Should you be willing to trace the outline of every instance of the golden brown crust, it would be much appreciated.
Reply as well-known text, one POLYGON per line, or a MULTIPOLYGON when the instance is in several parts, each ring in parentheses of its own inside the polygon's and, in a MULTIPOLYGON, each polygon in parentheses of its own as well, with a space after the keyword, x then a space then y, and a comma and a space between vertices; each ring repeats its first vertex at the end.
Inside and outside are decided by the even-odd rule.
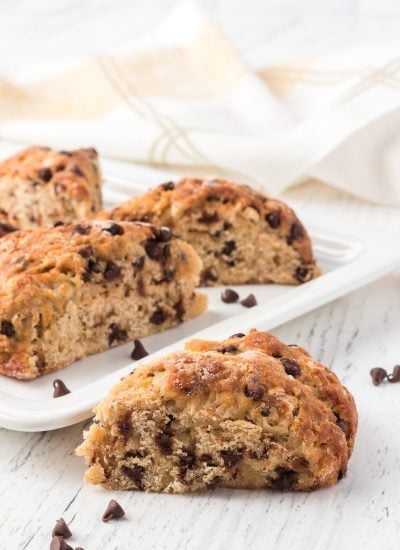
POLYGON ((135 197, 108 211, 100 213, 100 217, 118 220, 137 220, 148 221, 157 225, 167 225, 194 246, 203 260, 206 284, 237 284, 249 282, 279 282, 296 284, 307 281, 319 274, 314 261, 310 239, 304 227, 292 209, 283 202, 264 196, 247 186, 220 179, 204 179, 186 178, 175 183, 169 182, 158 187, 141 196, 135 197), (274 248, 274 256, 280 256, 271 267, 266 262, 266 248, 274 248), (260 250, 256 250, 253 258, 248 257, 248 246, 249 238, 254 246, 259 239, 260 250), (248 261, 247 270, 238 268, 246 256, 248 261), (212 270, 216 271, 215 280, 206 276, 212 270), (247 234, 243 235, 243 244, 238 236, 241 230, 247 234), (254 264, 260 264, 260 270, 255 272, 254 264), (205 231, 209 233, 208 241, 204 236, 205 231), (220 271, 217 265, 219 261, 222 265, 220 271), (224 247, 228 242, 228 248, 224 247))

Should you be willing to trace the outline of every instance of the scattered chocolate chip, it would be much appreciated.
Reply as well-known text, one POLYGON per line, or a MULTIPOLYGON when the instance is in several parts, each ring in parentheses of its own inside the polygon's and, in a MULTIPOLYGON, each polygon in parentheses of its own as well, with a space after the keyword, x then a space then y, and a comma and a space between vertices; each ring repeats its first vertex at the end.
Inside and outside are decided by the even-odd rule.
POLYGON ((0 334, 2 334, 8 337, 14 337, 16 334, 13 324, 10 321, 6 320, 2 320, 0 326, 0 334))
POLYGON ((280 226, 281 221, 281 217, 280 212, 281 211, 277 210, 266 214, 265 219, 271 228, 275 229, 280 226))
POLYGON ((144 467, 140 465, 135 464, 132 466, 122 466, 122 470, 125 475, 135 482, 137 488, 142 489, 143 489, 143 485, 142 483, 145 471, 144 467))
POLYGON ((140 256, 132 262, 132 266, 137 270, 139 271, 142 269, 143 269, 145 261, 145 256, 140 256))
POLYGON ((396 365, 394 368, 392 373, 387 375, 387 380, 391 383, 396 383, 400 381, 400 365, 396 365))
POLYGON ((270 408, 267 404, 263 404, 265 405, 261 408, 260 413, 263 417, 268 417, 270 413, 270 408))
POLYGON ((93 255, 94 251, 92 247, 93 246, 88 245, 83 247, 78 250, 78 254, 84 258, 88 258, 93 255))
POLYGON ((193 453, 189 451, 184 451, 187 453, 179 458, 179 463, 181 467, 185 470, 192 469, 195 465, 196 461, 196 457, 193 453))
POLYGON ((344 433, 346 437, 346 439, 349 435, 349 423, 344 420, 336 413, 334 413, 336 417, 336 424, 344 433))
POLYGON ((49 182, 51 179, 53 174, 51 169, 47 167, 46 167, 39 170, 38 173, 39 178, 46 182, 49 182))
POLYGON ((53 387, 54 389, 53 394, 53 398, 57 398, 68 394, 72 392, 67 388, 67 387, 63 381, 59 379, 55 379, 53 382, 53 387))
POLYGON ((294 222, 291 226, 289 234, 286 239, 288 244, 292 244, 293 242, 294 241, 304 236, 304 229, 300 222, 294 222))
POLYGON ((165 320, 165 315, 162 309, 161 308, 157 308, 150 317, 150 319, 149 319, 151 323, 158 325, 162 324, 165 320))
POLYGON ((235 465, 242 459, 243 455, 243 451, 239 450, 224 450, 220 452, 220 453, 226 467, 231 467, 235 465))
POLYGON ((127 415, 125 419, 118 423, 118 428, 120 433, 126 438, 127 438, 130 433, 132 427, 130 419, 130 415, 127 415))
POLYGON ((297 476, 296 472, 287 468, 283 467, 278 467, 274 470, 277 474, 277 478, 272 481, 274 488, 285 491, 292 489, 294 484, 297 480, 297 476))
POLYGON ((65 164, 61 163, 59 164, 55 167, 55 172, 59 172, 64 170, 65 168, 65 164))
POLYGON ((99 265, 93 258, 89 258, 83 274, 82 273, 82 278, 84 282, 88 282, 90 280, 93 273, 100 273, 100 269, 99 265))
POLYGON ((108 343, 110 347, 115 341, 121 342, 119 341, 126 341, 128 337, 128 335, 127 330, 123 329, 120 328, 116 323, 112 323, 109 327, 110 331, 108 338, 108 343))
POLYGON ((65 225, 63 221, 59 220, 59 221, 54 222, 53 226, 54 228, 63 226, 65 225))
POLYGON ((295 378, 299 377, 301 374, 301 369, 298 363, 295 361, 291 359, 286 358, 282 358, 281 361, 282 364, 286 373, 287 374, 292 376, 295 378))
POLYGON ((148 256, 153 260, 162 262, 166 260, 169 256, 170 251, 169 250, 169 246, 161 244, 157 239, 149 239, 145 245, 145 249, 148 256))
POLYGON ((19 229, 15 227, 5 223, 0 222, 0 232, 1 236, 3 236, 12 232, 14 232, 18 230, 19 229))
POLYGON ((223 246, 221 250, 221 254, 230 256, 229 255, 236 249, 236 242, 233 240, 227 240, 229 241, 225 241, 223 246))
POLYGON ((102 517, 102 522, 107 522, 114 519, 121 518, 125 515, 125 512, 121 506, 116 500, 112 499, 109 503, 102 517))
POLYGON ((161 280, 160 279, 160 283, 163 282, 168 282, 172 281, 175 276, 176 273, 174 269, 165 268, 163 272, 163 276, 161 280))
POLYGON ((198 223, 206 224, 210 224, 215 223, 219 220, 219 215, 215 212, 211 214, 206 212, 203 212, 202 214, 197 220, 198 223))
POLYGON ((158 235, 158 239, 162 242, 168 242, 172 239, 173 235, 171 231, 168 227, 161 227, 159 230, 158 235))
POLYGON ((183 302, 181 298, 174 306, 174 307, 176 314, 177 319, 181 322, 183 321, 186 311, 183 305, 183 302))
POLYGON ((41 355, 36 355, 36 367, 39 372, 39 373, 43 373, 45 369, 46 365, 46 362, 43 356, 41 355))
POLYGON ((156 435, 155 440, 155 442, 160 449, 160 450, 163 454, 168 455, 172 454, 172 438, 171 434, 166 432, 162 432, 162 433, 156 435))
POLYGON ((309 273, 309 269, 307 267, 303 266, 298 266, 300 267, 297 267, 294 273, 295 278, 300 282, 305 282, 309 273))
POLYGON ((255 401, 259 401, 263 398, 265 394, 265 390, 263 386, 262 387, 259 383, 253 382, 250 383, 245 385, 244 388, 244 393, 246 397, 250 398, 255 401))
POLYGON ((207 466, 216 466, 216 464, 211 454, 202 454, 200 457, 200 461, 205 462, 207 466))
POLYGON ((387 377, 387 371, 382 368, 378 367, 370 370, 370 374, 372 379, 372 381, 375 386, 379 386, 387 377))
POLYGON ((253 307, 257 305, 257 301, 254 295, 252 294, 250 294, 244 299, 240 302, 242 306, 249 308, 253 307))
POLYGON ((217 348, 217 352, 224 354, 227 353, 234 353, 238 351, 238 349, 236 345, 230 344, 230 345, 219 347, 221 348, 217 348))
POLYGON ((103 275, 105 280, 108 281, 112 281, 116 279, 120 276, 121 272, 121 267, 112 261, 107 261, 105 269, 103 275))
POLYGON ((166 191, 170 191, 174 190, 175 186, 174 182, 170 181, 168 182, 166 182, 159 185, 159 187, 166 191))
POLYGON ((63 518, 61 518, 57 520, 55 526, 52 531, 52 536, 59 536, 65 539, 66 539, 72 536, 72 534, 68 526, 63 518))
POLYGON ((245 337, 245 334, 243 333, 236 333, 232 335, 231 334, 230 338, 241 338, 245 337))
POLYGON ((228 288, 221 293, 221 300, 225 303, 232 303, 237 302, 239 298, 239 295, 235 290, 228 288))
POLYGON ((141 341, 136 339, 135 341, 134 339, 134 347, 131 353, 131 358, 134 360, 139 360, 150 354, 146 351, 146 350, 141 342, 141 341))
POLYGON ((206 283, 207 281, 216 282, 218 279, 218 277, 214 270, 212 268, 208 268, 202 271, 200 279, 202 284, 206 283))
POLYGON ((72 157, 72 152, 64 150, 60 150, 59 153, 59 154, 70 157, 71 155, 72 157))
POLYGON ((345 477, 346 477, 347 473, 347 471, 345 470, 340 470, 338 474, 338 476, 337 480, 339 481, 345 477))
POLYGON ((124 233, 124 230, 122 226, 116 223, 110 223, 109 225, 102 227, 102 231, 110 233, 112 236, 125 234, 124 233))
POLYGON ((50 550, 74 550, 71 546, 67 544, 63 538, 58 536, 56 536, 52 538, 50 546, 50 550))
POLYGON ((78 176, 83 177, 84 177, 84 174, 80 167, 76 164, 69 164, 66 166, 66 170, 73 173, 78 176))
POLYGON ((81 224, 75 224, 73 232, 82 235, 88 235, 90 232, 90 226, 85 226, 81 224))

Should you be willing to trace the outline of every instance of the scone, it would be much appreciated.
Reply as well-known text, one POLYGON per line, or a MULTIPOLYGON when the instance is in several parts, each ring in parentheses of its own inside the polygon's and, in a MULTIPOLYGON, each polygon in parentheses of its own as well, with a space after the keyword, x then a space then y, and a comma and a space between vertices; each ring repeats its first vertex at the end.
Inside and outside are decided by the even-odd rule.
POLYGON ((291 208, 279 201, 262 195, 248 187, 220 179, 192 179, 188 178, 175 183, 171 182, 163 184, 143 195, 131 199, 108 211, 101 213, 100 217, 118 220, 139 220, 167 226, 193 246, 203 261, 202 284, 210 286, 235 284, 264 283, 298 284, 308 281, 319 274, 313 256, 311 241, 304 227, 291 208))
POLYGON ((52 224, 59 221, 72 222, 93 217, 102 207, 101 192, 101 180, 97 152, 93 149, 80 149, 72 151, 57 151, 44 147, 30 147, 0 163, 0 221, 21 228, 30 228, 52 224))
POLYGON ((305 491, 333 485, 346 473, 348 460, 352 451, 357 424, 357 414, 353 398, 330 370, 311 358, 307 352, 297 346, 286 346, 270 334, 252 330, 248 335, 238 334, 220 342, 190 341, 184 351, 173 353, 150 364, 139 366, 113 388, 106 399, 97 407, 95 419, 76 454, 84 456, 89 467, 86 473, 86 481, 111 489, 128 489, 180 493, 199 491, 216 486, 238 488, 270 488, 305 491))
POLYGON ((176 325, 201 313, 206 308, 206 297, 195 291, 201 268, 201 261, 189 244, 174 237, 167 228, 156 228, 148 224, 125 222, 92 221, 49 228, 17 231, 0 240, 0 373, 20 379, 31 379, 63 367, 78 359, 130 340, 148 335, 176 325))

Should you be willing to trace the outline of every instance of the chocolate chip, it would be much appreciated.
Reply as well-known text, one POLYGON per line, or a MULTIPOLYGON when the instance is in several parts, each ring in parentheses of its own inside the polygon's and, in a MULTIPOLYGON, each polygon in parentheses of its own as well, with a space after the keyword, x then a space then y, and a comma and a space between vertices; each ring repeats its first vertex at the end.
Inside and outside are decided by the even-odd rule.
POLYGON ((103 275, 105 280, 108 281, 112 281, 116 279, 120 276, 121 272, 121 267, 112 261, 107 261, 105 269, 103 275))
POLYGON ((231 467, 235 465, 241 460, 243 456, 243 452, 240 450, 224 450, 220 452, 220 453, 226 467, 231 467))
POLYGON ((281 217, 280 212, 281 211, 277 210, 266 214, 265 219, 271 228, 275 229, 280 226, 281 221, 281 217))
POLYGON ((110 233, 113 236, 120 235, 124 234, 124 230, 122 226, 116 223, 110 223, 109 225, 102 227, 102 231, 110 233))
POLYGON ((280 360, 283 366, 286 373, 287 374, 292 376, 295 378, 299 377, 301 374, 301 369, 298 363, 295 361, 291 359, 285 358, 283 358, 280 360))
POLYGON ((73 232, 82 235, 87 235, 89 234, 91 229, 90 226, 85 226, 81 224, 76 224, 74 227, 73 232))
POLYGON ((196 457, 193 453, 189 451, 184 451, 187 453, 179 458, 179 463, 181 467, 185 470, 192 469, 195 465, 196 461, 196 457))
POLYGON ((246 397, 250 398, 255 401, 259 401, 263 398, 265 394, 265 390, 263 386, 261 386, 261 384, 255 382, 251 382, 251 383, 245 385, 244 388, 244 393, 246 397))
POLYGON ((400 365, 396 365, 394 368, 392 373, 387 376, 387 380, 391 383, 396 383, 400 381, 400 365))
POLYGON ((214 270, 212 268, 208 268, 204 270, 203 270, 201 274, 201 283, 203 284, 207 282, 207 281, 216 282, 218 279, 218 277, 214 270))
POLYGON ((128 416, 122 421, 118 423, 118 429, 119 431, 125 438, 126 439, 130 433, 132 427, 130 419, 130 415, 126 415, 128 416))
POLYGON ((59 153, 59 154, 70 157, 71 155, 72 157, 72 152, 64 150, 60 150, 59 153))
POLYGON ((291 226, 289 234, 286 240, 289 245, 293 243, 293 241, 297 240, 304 236, 304 229, 300 222, 294 222, 291 226))
POLYGON ((231 344, 227 346, 223 346, 219 348, 217 348, 217 352, 224 354, 227 353, 234 353, 238 351, 238 349, 236 345, 231 344))
POLYGON ((110 331, 108 338, 108 343, 110 347, 115 341, 121 342, 119 341, 126 341, 128 337, 128 335, 127 330, 123 329, 120 328, 116 323, 112 323, 109 327, 110 331))
POLYGON ((14 232, 18 230, 19 229, 15 227, 5 223, 0 222, 0 230, 1 236, 3 236, 12 232, 14 232))
POLYGON ((160 279, 160 283, 163 282, 168 282, 172 281, 175 276, 176 272, 174 269, 165 268, 163 272, 163 276, 161 280, 160 279))
POLYGON ((253 307, 257 305, 257 301, 254 295, 252 294, 250 294, 244 299, 240 302, 242 306, 249 308, 253 307))
POLYGON ((93 246, 88 245, 83 247, 78 250, 78 254, 84 258, 88 258, 93 255, 94 251, 92 247, 93 246))
POLYGON ((206 463, 208 467, 209 466, 216 466, 216 464, 211 454, 203 454, 199 457, 201 461, 206 463))
POLYGON ((237 302, 239 298, 239 295, 235 290, 228 288, 221 293, 221 300, 225 303, 232 303, 237 302))
POLYGON ((162 324, 165 320, 165 315, 162 309, 161 308, 157 308, 150 317, 150 319, 149 319, 151 323, 158 325, 162 324))
POLYGON ((169 256, 170 251, 169 250, 169 246, 164 245, 156 239, 149 239, 145 245, 145 249, 148 256, 152 259, 156 261, 164 262, 169 256))
POLYGON ((203 212, 201 216, 197 219, 197 222, 203 224, 209 224, 216 223, 219 219, 219 215, 215 212, 211 214, 206 212, 203 212))
POLYGON ((38 173, 39 178, 46 182, 49 182, 51 179, 53 174, 51 169, 47 167, 46 167, 39 170, 38 173))
POLYGON ((89 258, 83 274, 82 273, 82 278, 84 282, 88 282, 90 280, 93 273, 100 273, 100 269, 99 265, 94 259, 90 258, 89 258))
POLYGON ((140 465, 135 464, 132 466, 122 466, 122 469, 123 473, 133 481, 134 481, 138 489, 143 489, 143 485, 142 483, 145 471, 144 467, 140 465))
POLYGON ((172 454, 172 438, 171 434, 166 432, 162 432, 162 433, 156 435, 155 440, 155 442, 160 449, 160 450, 163 454, 168 455, 172 454))
POLYGON ((68 164, 66 168, 66 170, 73 173, 78 176, 83 177, 84 177, 84 174, 80 167, 76 164, 68 164))
POLYGON ((109 503, 102 517, 102 522, 107 522, 113 519, 121 518, 125 516, 125 512, 121 506, 116 500, 112 499, 109 503))
POLYGON ((132 266, 137 270, 139 271, 143 269, 145 261, 145 256, 140 256, 132 262, 132 266))
POLYGON ((377 367, 370 370, 370 374, 372 379, 372 381, 375 386, 379 386, 385 379, 387 376, 387 372, 384 368, 377 367))
POLYGON ((61 518, 57 520, 55 526, 52 531, 52 536, 59 536, 65 539, 66 539, 72 536, 72 534, 68 526, 63 518, 61 518))
POLYGON ((65 225, 63 221, 59 220, 59 221, 54 222, 53 226, 54 228, 63 226, 65 225))
POLYGON ((68 544, 65 541, 62 537, 56 536, 52 538, 50 546, 50 550, 73 550, 73 548, 68 544))
POLYGON ((53 394, 53 398, 57 398, 68 394, 72 392, 67 388, 67 387, 63 381, 59 379, 55 379, 53 382, 53 387, 54 389, 53 394))
POLYGON ((349 426, 348 422, 347 422, 341 418, 339 414, 335 413, 334 413, 336 417, 336 424, 344 433, 347 439, 349 435, 349 426))
POLYGON ((236 333, 232 335, 231 334, 230 338, 241 338, 245 337, 245 334, 243 333, 236 333))
POLYGON ((221 254, 230 256, 229 255, 236 249, 236 242, 233 240, 227 240, 229 241, 225 241, 223 246, 221 250, 221 254))
POLYGON ((162 243, 168 242, 172 239, 173 235, 169 228, 167 227, 161 227, 159 230, 158 234, 158 238, 162 243))
POLYGON ((166 191, 170 191, 174 190, 175 186, 174 182, 170 181, 169 182, 163 183, 159 185, 159 188, 161 188, 166 191))
POLYGON ((270 408, 267 404, 263 404, 265 405, 261 408, 260 413, 263 417, 268 417, 270 413, 270 408))
POLYGON ((345 477, 346 477, 347 471, 345 470, 340 470, 338 474, 338 476, 337 480, 339 481, 345 477))
POLYGON ((139 360, 150 354, 146 351, 146 350, 141 342, 141 341, 136 339, 135 341, 134 339, 134 347, 131 353, 131 358, 134 360, 139 360))
POLYGON ((298 266, 300 267, 297 267, 294 273, 295 278, 300 282, 305 282, 309 273, 309 269, 307 267, 303 266, 298 266))
POLYGON ((43 356, 41 355, 36 355, 36 367, 39 372, 39 373, 43 373, 46 367, 46 362, 43 356))
POLYGON ((297 476, 296 472, 287 468, 283 467, 276 467, 275 471, 278 477, 272 481, 273 487, 277 489, 285 491, 289 490, 293 488, 293 484, 297 481, 297 476))
POLYGON ((2 320, 0 326, 0 334, 2 334, 8 337, 14 337, 16 334, 13 324, 10 321, 6 320, 2 320))

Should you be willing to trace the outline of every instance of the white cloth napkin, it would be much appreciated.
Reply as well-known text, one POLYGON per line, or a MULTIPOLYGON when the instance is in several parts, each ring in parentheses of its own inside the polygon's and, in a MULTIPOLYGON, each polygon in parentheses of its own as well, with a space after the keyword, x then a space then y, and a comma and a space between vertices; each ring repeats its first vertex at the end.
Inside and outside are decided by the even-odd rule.
POLYGON ((311 178, 317 179, 370 201, 400 205, 400 43, 342 52, 328 58, 308 60, 279 67, 267 67, 258 74, 246 67, 232 44, 195 4, 185 3, 180 6, 158 27, 141 39, 126 45, 123 50, 87 61, 73 67, 60 67, 57 75, 36 73, 18 81, 0 81, 0 136, 4 139, 52 145, 57 147, 94 146, 104 155, 157 166, 171 166, 190 175, 201 170, 210 174, 227 175, 251 184, 268 193, 278 194, 288 187, 311 178))

